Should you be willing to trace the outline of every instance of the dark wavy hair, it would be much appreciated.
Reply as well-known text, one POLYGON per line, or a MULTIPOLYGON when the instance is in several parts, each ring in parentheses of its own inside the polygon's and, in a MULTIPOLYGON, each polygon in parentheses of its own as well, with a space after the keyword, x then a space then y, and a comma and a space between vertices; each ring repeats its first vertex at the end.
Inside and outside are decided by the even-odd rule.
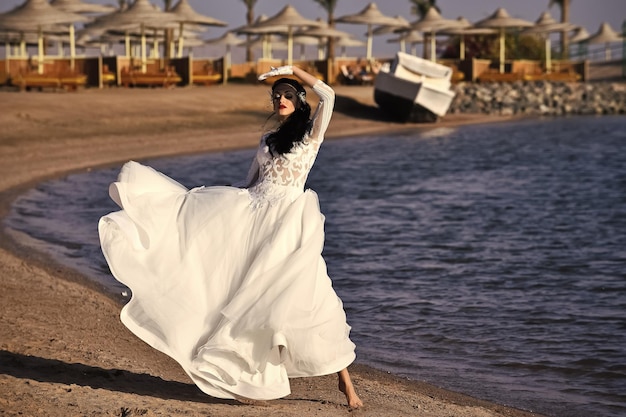
POLYGON ((311 111, 311 107, 306 101, 306 92, 304 88, 298 81, 288 78, 282 78, 273 83, 272 89, 272 96, 276 87, 280 84, 288 84, 295 88, 297 92, 297 96, 295 110, 276 130, 270 133, 266 139, 266 142, 273 156, 275 152, 281 155, 288 153, 293 149, 294 145, 303 141, 305 135, 311 131, 312 126, 312 122, 310 118, 311 111))

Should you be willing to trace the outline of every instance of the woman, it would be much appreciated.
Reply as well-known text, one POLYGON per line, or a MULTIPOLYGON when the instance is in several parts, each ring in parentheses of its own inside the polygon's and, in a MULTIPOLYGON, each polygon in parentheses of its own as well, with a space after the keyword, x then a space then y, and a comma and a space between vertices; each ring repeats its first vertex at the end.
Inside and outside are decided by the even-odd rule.
POLYGON ((346 368, 356 358, 342 304, 333 289, 321 253, 324 239, 323 220, 316 194, 303 188, 328 126, 334 103, 334 92, 329 86, 297 67, 284 66, 261 75, 260 80, 279 75, 295 74, 321 98, 312 119, 305 90, 298 81, 282 77, 272 86, 272 104, 280 123, 276 130, 264 134, 243 187, 200 187, 189 190, 163 174, 133 161, 125 164, 116 183, 110 186, 110 196, 123 210, 109 214, 100 220, 99 229, 102 250, 114 276, 132 290, 132 298, 121 312, 121 321, 142 340, 175 359, 202 391, 212 396, 222 398, 269 400, 290 394, 288 378, 338 373, 339 385, 350 407, 362 406, 346 368))

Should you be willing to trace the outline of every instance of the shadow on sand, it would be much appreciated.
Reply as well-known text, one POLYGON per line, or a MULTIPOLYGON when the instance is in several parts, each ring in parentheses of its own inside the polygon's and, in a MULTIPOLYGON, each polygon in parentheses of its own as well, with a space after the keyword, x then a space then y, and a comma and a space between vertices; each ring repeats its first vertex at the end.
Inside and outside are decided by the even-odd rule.
POLYGON ((191 401, 199 403, 236 405, 244 405, 238 401, 214 398, 205 394, 194 385, 175 381, 168 381, 161 378, 146 374, 139 374, 118 369, 105 369, 77 363, 68 363, 57 360, 24 355, 0 349, 0 374, 9 375, 17 378, 30 379, 46 383, 74 384, 92 388, 147 396, 169 400, 191 401))
POLYGON ((362 119, 383 122, 398 122, 387 115, 387 114, 377 107, 364 104, 348 96, 336 95, 335 100, 335 106, 334 111, 356 119, 362 119))

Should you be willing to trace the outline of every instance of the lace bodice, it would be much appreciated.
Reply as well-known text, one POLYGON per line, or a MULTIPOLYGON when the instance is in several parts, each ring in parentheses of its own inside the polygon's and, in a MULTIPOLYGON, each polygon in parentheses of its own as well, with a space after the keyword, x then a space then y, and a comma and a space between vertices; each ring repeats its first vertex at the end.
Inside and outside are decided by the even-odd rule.
POLYGON ((306 135, 301 143, 295 145, 289 153, 282 155, 278 154, 272 155, 266 143, 267 133, 262 137, 247 178, 245 184, 249 189, 250 193, 254 200, 272 201, 282 198, 287 194, 300 193, 304 190, 304 185, 318 153, 320 146, 324 139, 324 135, 330 121, 334 104, 334 91, 327 85, 320 80, 313 87, 313 91, 319 96, 320 100, 312 118, 312 128, 310 133, 306 135))

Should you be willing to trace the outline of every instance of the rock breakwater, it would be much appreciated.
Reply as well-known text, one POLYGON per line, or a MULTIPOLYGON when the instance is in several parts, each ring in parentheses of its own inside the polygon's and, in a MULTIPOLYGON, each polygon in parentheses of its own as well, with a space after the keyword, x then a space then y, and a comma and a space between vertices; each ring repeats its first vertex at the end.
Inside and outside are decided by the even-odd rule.
POLYGON ((536 82, 490 83, 459 83, 453 86, 456 95, 448 113, 473 113, 509 115, 583 115, 626 114, 626 83, 565 83, 541 81, 536 82))

